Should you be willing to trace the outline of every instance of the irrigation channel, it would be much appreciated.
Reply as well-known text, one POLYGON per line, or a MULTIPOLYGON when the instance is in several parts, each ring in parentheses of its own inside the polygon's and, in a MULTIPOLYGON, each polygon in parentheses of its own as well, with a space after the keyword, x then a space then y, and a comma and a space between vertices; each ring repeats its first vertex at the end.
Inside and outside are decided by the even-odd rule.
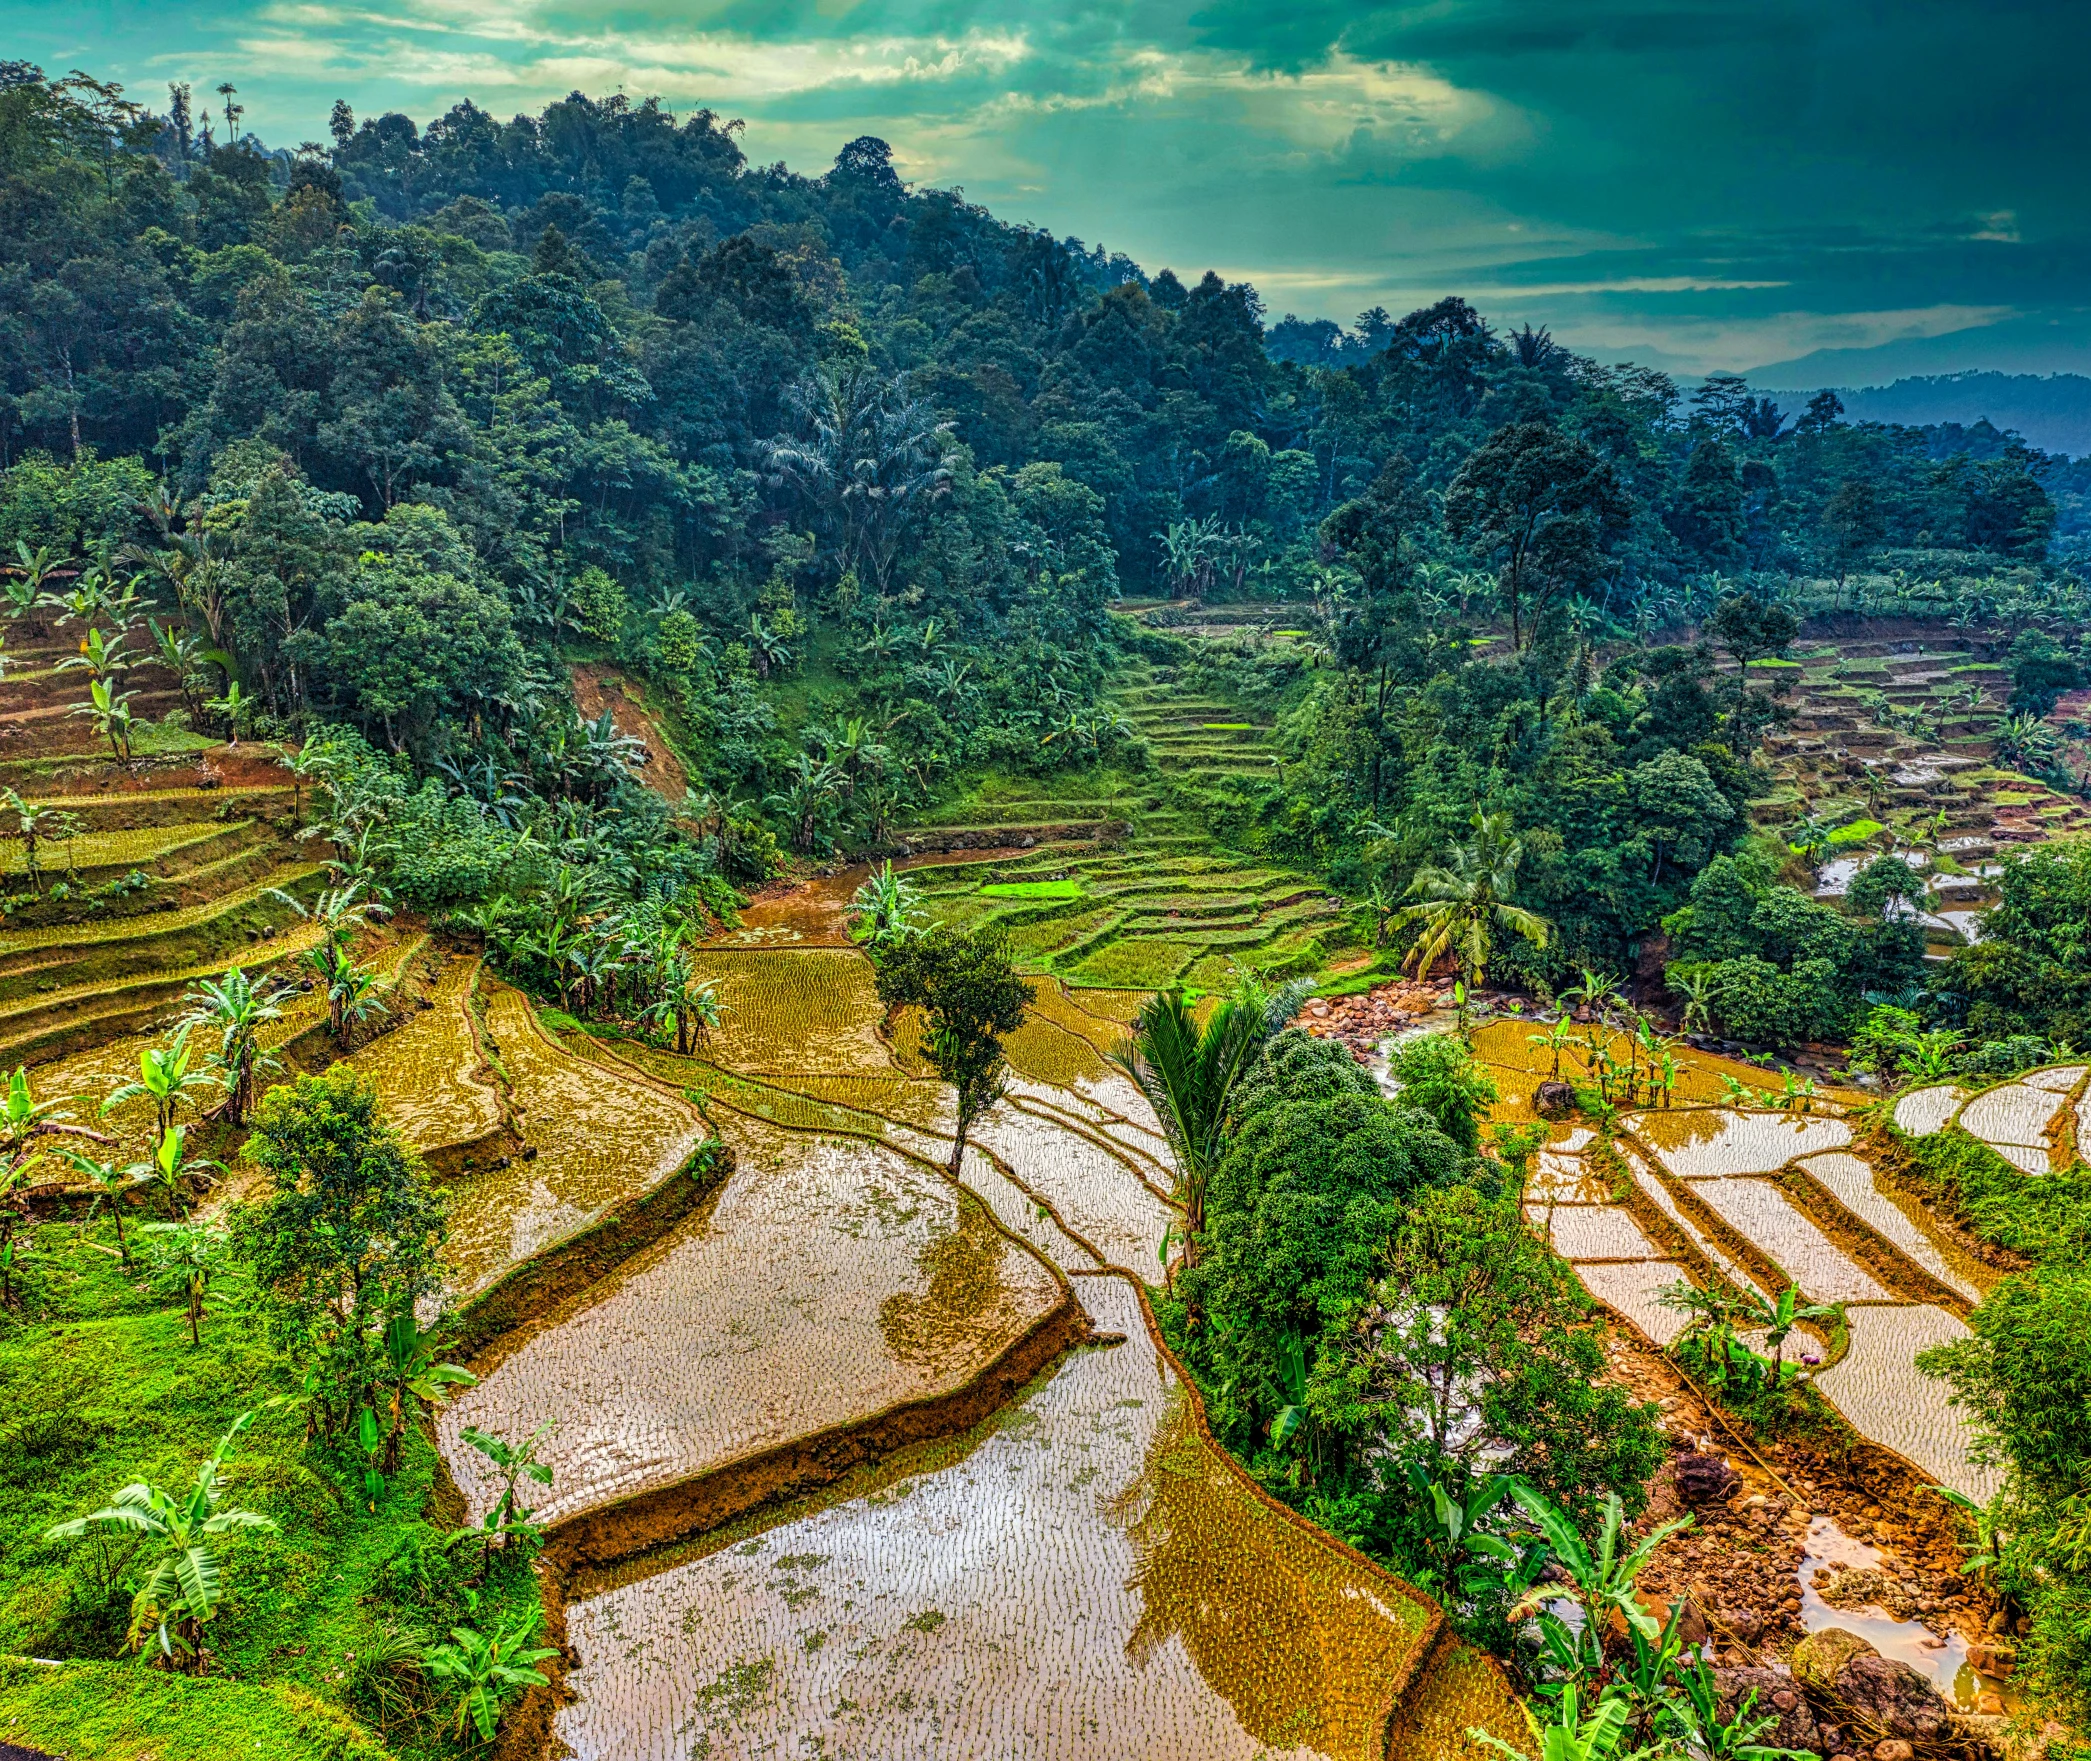
MULTIPOLYGON (((444 1454, 473 1515, 494 1495, 463 1426, 521 1436, 550 1421, 549 1556, 570 1661, 536 1716, 581 1761, 701 1755, 1431 1757, 1466 1752, 1465 1726, 1521 1733, 1500 1673, 1454 1637, 1430 1600, 1267 1499, 1207 1436, 1198 1400, 1157 1336, 1141 1290, 1173 1212, 1165 1143, 1138 1093, 1106 1060, 1139 996, 1040 983, 1036 1008, 1007 1047, 1018 1078, 951 1179, 948 1102, 900 1028, 885 1035, 868 965, 842 931, 850 873, 757 904, 699 957, 728 1011, 699 1059, 549 1029, 524 997, 457 956, 436 977, 431 1008, 357 1057, 382 1072, 403 1127, 454 1186, 450 1275, 480 1378, 442 1417, 444 1454), (704 1188, 680 1172, 714 1129, 732 1153, 704 1188)), ((1835 1096, 1804 1118, 1714 1104, 1723 1066, 1706 1059, 1688 1069, 1672 1108, 1624 1114, 1614 1135, 1563 1123, 1536 1161, 1528 1213, 1641 1351, 1672 1338, 1680 1318, 1654 1299, 1674 1279, 1730 1279, 1844 1306, 1810 1351, 1815 1387, 1860 1433, 1937 1482, 1986 1497, 1959 1415, 1911 1361, 1924 1346, 1956 1335, 1992 1273, 1879 1177, 1835 1096)), ((1969 1103, 1962 1123, 2044 1157, 2088 1072, 2071 1066, 1969 1103)), ((1803 1621, 1853 1627, 1969 1699, 1965 1651, 1881 1610, 1831 1609, 1802 1584, 1803 1621)), ((1527 1117, 1546 1063, 1521 1022, 1493 1022, 1475 1036, 1502 1089, 1501 1117, 1527 1117)), ((1818 1521, 1802 1568, 1856 1560, 1860 1544, 1818 1521)), ((1910 1097, 1910 1129, 1940 1128, 1965 1097, 1910 1097)))

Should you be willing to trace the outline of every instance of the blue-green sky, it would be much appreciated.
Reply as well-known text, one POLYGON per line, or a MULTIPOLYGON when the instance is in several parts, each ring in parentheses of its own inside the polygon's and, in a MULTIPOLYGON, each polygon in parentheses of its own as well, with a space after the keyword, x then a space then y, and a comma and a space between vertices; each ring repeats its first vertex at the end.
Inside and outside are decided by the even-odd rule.
POLYGON ((584 0, 0 0, 0 53, 121 79, 136 97, 163 103, 165 81, 237 82, 249 125, 273 145, 320 137, 333 99, 425 120, 464 96, 505 117, 576 89, 648 95, 745 118, 750 156, 818 172, 853 135, 882 135, 911 179, 963 189, 1001 214, 1124 250, 1146 265, 1253 279, 1276 314, 1346 318, 1375 302, 1396 311, 1457 291, 1502 321, 1538 320, 1583 349, 1691 370, 1756 367, 1822 350, 1868 351, 1797 371, 1848 382, 1964 367, 2091 368, 2091 106, 2081 97, 2091 25, 2088 0, 1427 0, 1414 4, 993 0, 700 0, 591 4, 584 0))

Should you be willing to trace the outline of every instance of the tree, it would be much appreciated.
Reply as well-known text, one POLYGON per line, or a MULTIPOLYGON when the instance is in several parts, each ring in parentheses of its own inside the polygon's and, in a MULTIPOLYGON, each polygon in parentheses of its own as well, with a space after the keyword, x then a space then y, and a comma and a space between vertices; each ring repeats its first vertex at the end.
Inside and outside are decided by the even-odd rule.
POLYGON ((1144 1094, 1162 1124, 1176 1164, 1178 1192, 1185 1214, 1184 1264, 1195 1265, 1206 1226, 1206 1196, 1209 1179, 1224 1150, 1235 1088, 1265 1044, 1297 1011, 1311 985, 1302 983, 1268 994, 1246 974, 1233 994, 1218 1001, 1201 1029, 1180 991, 1161 992, 1144 1004, 1134 1019, 1132 1036, 1110 1055, 1144 1094))
MULTIPOLYGON (((1886 536, 1886 521, 1880 506, 1878 490, 1872 478, 1855 476, 1842 482, 1824 503, 1821 519, 1827 554, 1841 588, 1850 570, 1865 559, 1886 536)), ((1809 417, 1815 416, 1815 405, 1810 406, 1809 417)))
POLYGON ((1425 1034, 1400 1041, 1390 1049, 1389 1074, 1399 1085, 1400 1099, 1429 1115, 1446 1137, 1470 1155, 1479 1152, 1479 1121, 1498 1098, 1498 1087, 1456 1034, 1425 1034))
POLYGON ((1423 978, 1449 953, 1467 985, 1477 987, 1483 984, 1496 930, 1505 929, 1544 949, 1552 926, 1536 914, 1510 903, 1523 853, 1523 840, 1513 835, 1508 813, 1488 814, 1477 808, 1473 814, 1474 842, 1450 846, 1447 863, 1419 868, 1407 892, 1417 902, 1401 909, 1400 921, 1416 926, 1418 933, 1402 964, 1423 978))
POLYGON ((150 1639, 171 1668, 201 1672, 204 1629, 225 1598, 221 1562, 209 1543, 216 1537, 235 1532, 277 1533, 277 1525, 263 1514, 222 1506, 229 1478, 225 1466, 237 1437, 253 1422, 253 1412, 237 1417, 199 1468, 191 1491, 180 1499, 142 1481, 125 1486, 109 1507, 52 1527, 46 1540, 77 1539, 101 1530, 153 1543, 157 1555, 133 1600, 127 1648, 140 1650, 150 1639))
POLYGON ((1469 457, 1446 492, 1444 517, 1447 533, 1482 553, 1502 556, 1501 586, 1512 620, 1513 651, 1522 652, 1526 641, 1527 609, 1535 626, 1558 596, 1587 587, 1603 572, 1605 546, 1628 525, 1633 510, 1611 466, 1581 440, 1541 423, 1516 423, 1499 430, 1469 457))
POLYGON ((1730 747, 1739 754, 1747 750, 1763 717, 1758 707, 1762 699, 1753 699, 1748 690, 1748 669, 1754 661, 1782 656, 1800 630, 1799 620, 1785 607, 1748 594, 1735 594, 1721 600, 1710 623, 1715 637, 1736 664, 1737 674, 1731 713, 1730 747))
POLYGON ((446 1231, 443 1205, 394 1129, 382 1120, 374 1085, 343 1067, 270 1090, 257 1110, 246 1152, 270 1178, 270 1194, 237 1212, 237 1234, 264 1292, 272 1338, 311 1356, 319 1382, 318 1427, 334 1431, 360 1409, 377 1405, 386 1327, 439 1287, 437 1253, 446 1231))
POLYGON ((1267 1442, 1279 1459, 1265 1484, 1364 1492, 1387 1439, 1384 1409, 1359 1391, 1352 1348, 1390 1241, 1421 1192, 1459 1179, 1465 1158, 1423 1110, 1388 1101, 1342 1045, 1290 1030, 1274 1035, 1235 1087, 1219 1160, 1209 1183, 1202 1253, 1182 1276, 1182 1299, 1202 1319, 1187 1341, 1219 1433, 1242 1455, 1255 1459, 1267 1442))
POLYGON ((1525 1225, 1514 1198, 1488 1198, 1470 1186, 1423 1193, 1395 1237, 1378 1296, 1388 1321, 1352 1346, 1359 1395, 1383 1404, 1386 1429, 1437 1478, 1446 1467, 1468 1473, 1485 1460, 1492 1471, 1512 1472, 1586 1522, 1609 1496, 1615 1493, 1637 1511, 1662 1446, 1651 1408, 1601 1378, 1603 1350, 1586 1323, 1588 1305, 1567 1268, 1525 1225))
POLYGON ((887 592, 899 544, 919 506, 948 491, 952 475, 942 456, 951 422, 940 420, 928 401, 910 397, 905 374, 887 379, 864 363, 821 373, 792 390, 787 399, 803 430, 803 438, 778 438, 766 444, 765 457, 774 483, 795 489, 825 522, 844 566, 855 568, 882 598, 887 592))
POLYGON ((966 932, 939 925, 925 934, 884 944, 873 953, 879 997, 889 1010, 914 1005, 926 1013, 925 1055, 941 1077, 955 1088, 957 1113, 949 1171, 958 1177, 969 1130, 1005 1091, 1007 1068, 1000 1039, 1020 1026, 1035 992, 1014 972, 1004 935, 992 930, 966 932))

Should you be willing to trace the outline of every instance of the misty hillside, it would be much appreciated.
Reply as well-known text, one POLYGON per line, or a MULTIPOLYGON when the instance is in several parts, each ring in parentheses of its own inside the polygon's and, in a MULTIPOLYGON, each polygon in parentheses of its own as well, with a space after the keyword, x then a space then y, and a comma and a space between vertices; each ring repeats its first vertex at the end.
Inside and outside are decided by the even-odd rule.
POLYGON ((2017 430, 2033 447, 2076 457, 2091 453, 2091 378, 2081 374, 2017 375, 1988 371, 1900 379, 1885 386, 1838 390, 1850 419, 1922 426, 1947 422, 1971 425, 1985 418, 1998 428, 2017 430))

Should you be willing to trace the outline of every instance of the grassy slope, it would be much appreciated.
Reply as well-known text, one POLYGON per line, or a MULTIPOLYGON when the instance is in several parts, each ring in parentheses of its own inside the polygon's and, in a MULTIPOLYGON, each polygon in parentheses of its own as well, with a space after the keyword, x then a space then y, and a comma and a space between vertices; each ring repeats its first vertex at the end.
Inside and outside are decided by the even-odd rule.
MULTIPOLYGON (((215 1680, 189 1685, 135 1668, 0 1673, 0 1734, 73 1754, 128 1755, 130 1742, 171 1761, 220 1724, 240 1742, 195 1753, 254 1755, 268 1761, 339 1755, 435 1756, 452 1752, 428 1724, 395 1726, 388 1750, 359 1736, 345 1705, 356 1686, 349 1658, 389 1625, 430 1639, 467 1614, 456 1574, 428 1521, 437 1465, 431 1442, 413 1434, 403 1470, 373 1513, 344 1488, 354 1483, 343 1468, 304 1448, 301 1417, 266 1405, 289 1381, 242 1302, 247 1293, 236 1276, 226 1281, 224 1306, 205 1318, 201 1348, 190 1347, 182 1312, 121 1271, 111 1251, 113 1231, 106 1224, 42 1226, 21 1313, 0 1320, 0 1386, 12 1390, 0 1435, 0 1651, 44 1658, 108 1660, 121 1654, 129 1592, 105 1590, 94 1542, 45 1542, 49 1526, 105 1505, 123 1484, 142 1478, 179 1496, 224 1428, 244 1409, 261 1412, 234 1455, 230 1502, 272 1516, 281 1536, 228 1535, 220 1553, 231 1595, 209 1628, 215 1680)), ((522 1604, 534 1594, 525 1572, 492 1586, 500 1602, 522 1604)))

